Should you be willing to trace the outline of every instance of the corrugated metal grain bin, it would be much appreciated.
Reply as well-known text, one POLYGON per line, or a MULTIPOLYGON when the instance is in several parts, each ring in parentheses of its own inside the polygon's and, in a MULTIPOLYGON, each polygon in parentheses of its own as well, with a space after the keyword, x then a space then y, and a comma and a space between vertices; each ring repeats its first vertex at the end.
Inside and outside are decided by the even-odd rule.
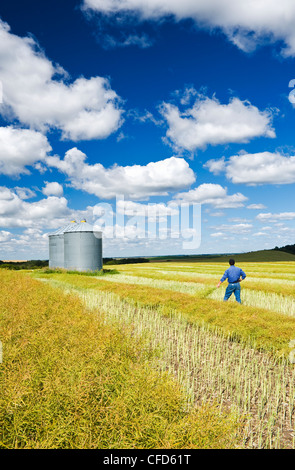
POLYGON ((49 268, 64 268, 64 232, 69 228, 73 227, 76 221, 72 221, 71 223, 64 226, 58 229, 54 232, 49 235, 49 268))
POLYGON ((103 265, 102 252, 102 232, 94 232, 93 227, 84 220, 74 225, 65 230, 64 235, 64 265, 65 269, 81 271, 92 271, 101 270, 103 265))

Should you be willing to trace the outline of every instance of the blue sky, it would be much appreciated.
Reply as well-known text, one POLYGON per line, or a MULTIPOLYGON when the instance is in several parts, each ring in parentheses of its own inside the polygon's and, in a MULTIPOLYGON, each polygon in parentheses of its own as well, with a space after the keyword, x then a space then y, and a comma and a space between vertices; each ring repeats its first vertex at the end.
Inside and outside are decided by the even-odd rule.
POLYGON ((149 0, 76 0, 43 2, 10 0, 0 5, 0 91, 0 259, 48 259, 48 233, 72 220, 86 219, 104 232, 104 256, 137 256, 251 251, 294 243, 295 227, 294 193, 295 173, 294 129, 295 109, 289 84, 295 77, 295 6, 292 0, 246 0, 239 2, 232 0, 149 0), (201 213, 188 220, 188 227, 172 225, 171 216, 184 216, 184 206, 200 208, 201 213), (191 239, 197 243, 184 244, 191 239))

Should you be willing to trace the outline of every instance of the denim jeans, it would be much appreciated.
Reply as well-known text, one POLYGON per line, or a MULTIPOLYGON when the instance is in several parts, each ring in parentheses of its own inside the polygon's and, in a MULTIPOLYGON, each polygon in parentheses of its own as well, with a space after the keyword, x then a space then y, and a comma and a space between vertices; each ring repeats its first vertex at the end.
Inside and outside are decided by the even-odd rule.
POLYGON ((239 282, 237 283, 229 283, 227 287, 225 292, 224 301, 227 301, 234 292, 235 297, 237 302, 241 303, 240 295, 241 287, 239 282))

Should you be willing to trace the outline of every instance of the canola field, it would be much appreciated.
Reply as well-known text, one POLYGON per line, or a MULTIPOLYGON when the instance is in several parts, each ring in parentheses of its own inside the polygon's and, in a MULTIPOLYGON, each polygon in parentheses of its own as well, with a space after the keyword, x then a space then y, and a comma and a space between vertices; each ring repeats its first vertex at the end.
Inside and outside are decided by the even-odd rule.
POLYGON ((241 291, 242 305, 236 304, 234 297, 227 302, 222 302, 226 283, 216 290, 217 284, 228 264, 219 262, 152 262, 142 264, 109 266, 99 275, 88 275, 42 270, 31 272, 1 272, 1 296, 11 297, 1 312, 3 356, 1 367, 1 385, 4 391, 0 401, 1 448, 221 448, 270 449, 295 448, 294 420, 295 416, 295 367, 293 363, 295 344, 295 262, 236 263, 248 274, 241 291))

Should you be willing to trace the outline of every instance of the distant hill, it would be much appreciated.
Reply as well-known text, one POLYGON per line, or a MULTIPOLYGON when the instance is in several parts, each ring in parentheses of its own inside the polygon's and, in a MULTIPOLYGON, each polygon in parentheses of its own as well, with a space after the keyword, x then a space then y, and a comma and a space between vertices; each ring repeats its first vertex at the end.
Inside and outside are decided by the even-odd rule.
POLYGON ((290 253, 294 255, 295 255, 295 244, 291 245, 288 245, 281 247, 280 248, 276 246, 274 250, 279 251, 290 253))
POLYGON ((149 258, 151 262, 165 262, 169 261, 180 262, 218 262, 216 263, 228 262, 229 258, 232 257, 235 259, 236 263, 243 262, 286 262, 291 261, 295 262, 295 254, 285 252, 279 249, 274 249, 272 250, 263 250, 244 253, 221 254, 209 255, 176 256, 165 256, 161 257, 149 258))
POLYGON ((211 262, 228 262, 229 258, 232 257, 235 259, 236 263, 243 262, 286 262, 291 261, 295 262, 295 255, 281 251, 271 250, 262 250, 258 251, 251 252, 228 255, 223 255, 207 260, 203 258, 204 261, 211 262))
POLYGON ((150 261, 149 260, 148 258, 143 258, 139 257, 137 258, 133 258, 129 257, 131 258, 103 258, 103 264, 106 265, 128 264, 142 263, 146 263, 150 261))

